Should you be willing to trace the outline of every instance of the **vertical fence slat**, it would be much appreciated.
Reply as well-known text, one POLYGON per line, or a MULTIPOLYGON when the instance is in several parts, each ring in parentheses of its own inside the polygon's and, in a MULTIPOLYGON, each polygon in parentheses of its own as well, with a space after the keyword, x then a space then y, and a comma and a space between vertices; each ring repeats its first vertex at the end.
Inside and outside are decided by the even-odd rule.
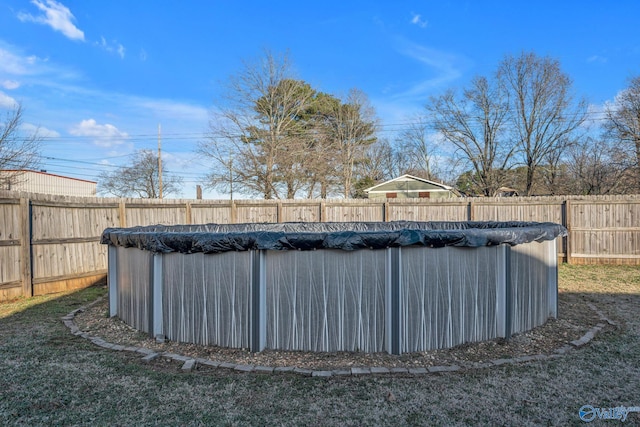
POLYGON ((33 296, 32 262, 31 228, 32 210, 30 200, 23 197, 20 201, 21 240, 22 290, 24 297, 29 297, 33 296))
POLYGON ((571 227, 572 229, 571 223, 572 224, 571 218, 573 213, 571 209, 571 204, 570 200, 564 200, 565 214, 565 223, 563 224, 568 231, 568 235, 566 238, 566 244, 565 242, 566 250, 566 261, 568 264, 572 264, 572 251, 573 247, 572 240, 573 237, 571 227))

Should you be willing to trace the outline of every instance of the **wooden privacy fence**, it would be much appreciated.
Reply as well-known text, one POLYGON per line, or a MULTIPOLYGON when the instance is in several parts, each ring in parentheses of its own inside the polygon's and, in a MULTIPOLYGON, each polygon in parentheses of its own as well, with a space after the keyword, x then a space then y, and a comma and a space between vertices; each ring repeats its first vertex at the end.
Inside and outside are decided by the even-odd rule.
POLYGON ((104 280, 107 270, 107 248, 98 242, 104 228, 159 224, 282 222, 321 222, 414 220, 419 221, 510 221, 548 221, 566 225, 570 236, 558 242, 559 260, 575 264, 595 263, 640 265, 640 196, 575 196, 520 198, 464 198, 439 201, 420 199, 362 200, 246 200, 230 201, 165 199, 159 200, 100 198, 75 198, 0 191, 0 301, 22 296, 39 295, 82 287, 104 280))

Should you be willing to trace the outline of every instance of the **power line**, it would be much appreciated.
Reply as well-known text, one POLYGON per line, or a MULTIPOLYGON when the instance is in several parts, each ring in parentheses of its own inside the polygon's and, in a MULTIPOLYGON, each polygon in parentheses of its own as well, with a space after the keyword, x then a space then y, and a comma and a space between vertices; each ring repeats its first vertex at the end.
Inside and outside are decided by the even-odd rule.
MULTIPOLYGON (((44 156, 43 159, 69 163, 75 164, 90 165, 97 166, 114 169, 118 169, 130 167, 130 165, 118 165, 102 163, 91 162, 83 160, 58 158, 59 157, 44 156)), ((190 175, 199 176, 200 174, 196 172, 183 172, 184 175, 190 175)), ((207 168, 211 166, 195 163, 205 168, 207 168)), ((96 170, 93 168, 77 168, 79 169, 92 170, 96 170)), ((173 173, 171 172, 167 172, 165 168, 163 173, 173 173)), ((126 155, 126 157, 130 157, 130 155, 126 155)), ((122 155, 117 157, 123 157, 122 155)), ((65 166, 63 165, 58 165, 59 166, 65 166)))
MULTIPOLYGON (((157 134, 150 134, 143 133, 124 136, 74 136, 70 135, 64 136, 41 136, 42 142, 83 142, 106 141, 118 140, 130 142, 155 142, 157 139, 157 134)), ((426 114, 418 120, 409 120, 391 123, 381 124, 374 125, 376 132, 396 132, 411 129, 417 125, 422 125, 428 128, 434 122, 426 114)), ((205 133, 191 133, 163 133, 162 137, 163 141, 187 141, 189 142, 206 140, 211 138, 211 134, 205 133)), ((603 112, 593 111, 588 111, 583 114, 579 113, 557 117, 556 120, 560 122, 569 120, 573 120, 582 115, 585 121, 597 122, 609 120, 605 117, 603 112)), ((288 134, 299 135, 312 134, 314 130, 302 130, 295 132, 291 132, 288 134)), ((244 136, 240 133, 230 133, 228 137, 239 137, 244 136)), ((29 138, 24 138, 25 141, 29 138)))

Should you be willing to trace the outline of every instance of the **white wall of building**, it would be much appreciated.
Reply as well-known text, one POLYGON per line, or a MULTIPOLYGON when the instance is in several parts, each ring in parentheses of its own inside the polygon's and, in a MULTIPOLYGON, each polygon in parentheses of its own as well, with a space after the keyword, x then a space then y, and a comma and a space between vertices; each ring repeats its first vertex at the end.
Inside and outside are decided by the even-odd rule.
POLYGON ((7 190, 46 194, 69 196, 96 196, 97 186, 96 182, 52 174, 41 171, 0 171, 0 188, 7 190), (10 183, 5 180, 12 176, 10 183))

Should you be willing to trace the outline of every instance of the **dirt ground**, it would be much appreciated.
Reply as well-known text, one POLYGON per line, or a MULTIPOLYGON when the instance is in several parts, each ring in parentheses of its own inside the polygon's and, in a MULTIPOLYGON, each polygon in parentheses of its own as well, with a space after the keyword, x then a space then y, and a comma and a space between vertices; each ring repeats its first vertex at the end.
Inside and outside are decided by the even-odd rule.
POLYGON ((132 328, 119 319, 108 317, 108 303, 106 298, 76 316, 75 321, 80 330, 102 338, 109 343, 148 348, 160 352, 174 353, 186 356, 236 364, 276 367, 288 366, 316 370, 330 370, 349 369, 353 367, 401 367, 408 368, 455 365, 465 368, 482 366, 495 359, 511 359, 523 356, 549 355, 571 342, 580 338, 591 328, 601 321, 595 311, 591 309, 583 297, 569 292, 560 292, 559 297, 558 318, 549 320, 543 325, 527 332, 512 336, 509 340, 499 339, 478 343, 467 343, 454 348, 398 355, 383 353, 368 354, 351 352, 317 353, 266 350, 260 353, 253 353, 243 349, 234 349, 173 342, 158 343, 147 335, 132 328))

